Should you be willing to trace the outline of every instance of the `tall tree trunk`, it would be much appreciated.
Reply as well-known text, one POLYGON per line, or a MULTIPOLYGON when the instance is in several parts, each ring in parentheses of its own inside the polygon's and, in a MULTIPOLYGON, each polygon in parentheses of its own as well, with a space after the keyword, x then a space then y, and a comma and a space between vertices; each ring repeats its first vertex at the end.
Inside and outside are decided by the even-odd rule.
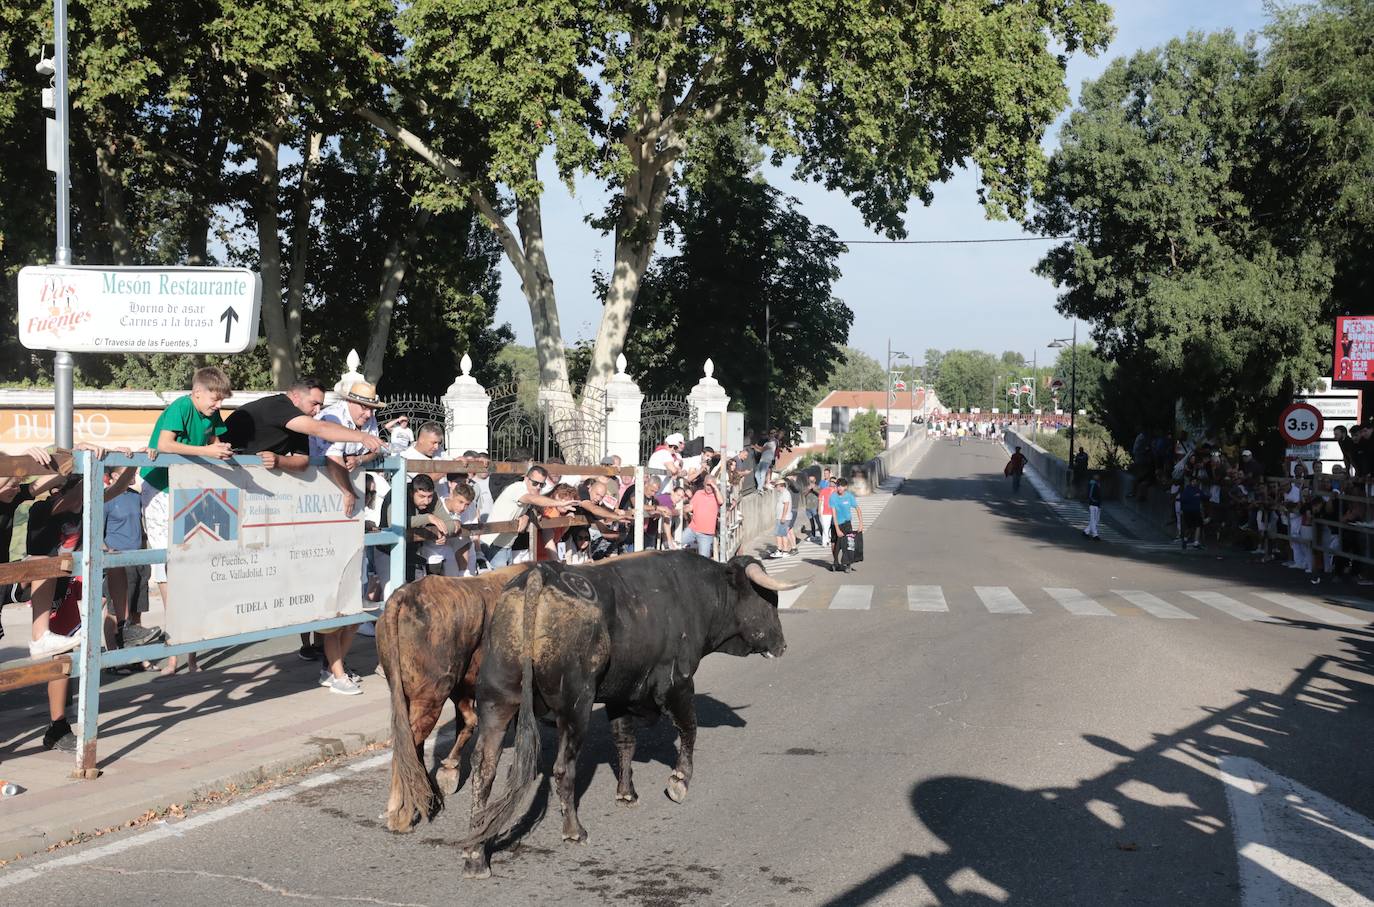
POLYGON ((104 136, 95 141, 95 152, 96 168, 105 215, 106 234, 108 238, 112 263, 118 265, 128 265, 133 263, 133 253, 122 179, 115 157, 115 142, 110 136, 104 136))
POLYGON ((521 274, 523 290, 530 309, 540 376, 541 388, 568 390, 570 384, 552 276, 548 264, 542 227, 541 198, 536 196, 517 196, 516 207, 517 227, 520 233, 525 265, 521 274))
POLYGON ((261 313, 266 335, 273 380, 278 389, 284 390, 294 381, 296 365, 287 331, 283 303, 282 269, 279 230, 279 160, 280 132, 253 136, 257 162, 257 190, 253 199, 259 250, 259 267, 262 295, 261 313))
MULTIPOLYGON (((213 208, 218 203, 219 183, 211 183, 192 174, 194 180, 193 199, 194 210, 187 228, 186 243, 187 247, 186 264, 190 266, 206 266, 209 262, 208 250, 213 208)), ((204 172, 215 174, 222 174, 224 157, 227 150, 228 136, 216 127, 214 118, 202 118, 209 127, 203 127, 198 145, 203 149, 202 159, 206 161, 204 172)))
POLYGON ((395 238, 389 248, 384 262, 373 323, 362 372, 368 381, 376 385, 382 376, 385 356, 389 346, 390 329, 396 302, 414 250, 424 229, 432 215, 429 210, 421 209, 416 215, 404 236, 395 238))
POLYGON ((292 252, 286 299, 285 328, 293 362, 299 362, 301 353, 302 307, 306 280, 311 231, 314 172, 319 160, 322 135, 311 130, 306 139, 292 233, 292 252))
POLYGON ((615 360, 623 349, 643 276, 652 258, 661 225, 666 196, 671 183, 676 153, 669 155, 644 155, 639 162, 635 174, 626 182, 615 230, 615 258, 586 380, 588 385, 605 386, 615 372, 615 360))

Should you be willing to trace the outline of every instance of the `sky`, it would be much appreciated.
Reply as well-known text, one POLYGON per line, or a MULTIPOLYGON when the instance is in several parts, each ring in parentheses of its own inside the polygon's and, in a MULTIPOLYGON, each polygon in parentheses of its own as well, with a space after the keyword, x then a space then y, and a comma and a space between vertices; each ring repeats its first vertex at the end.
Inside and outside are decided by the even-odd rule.
MULTIPOLYGON (((1052 339, 1069 337, 1073 325, 1055 311, 1056 289, 1031 270, 1052 241, 954 245, 852 245, 838 263, 843 275, 833 290, 855 313, 849 342, 882 362, 888 346, 922 360, 925 349, 981 349, 998 354, 1009 349, 1050 362, 1055 352, 1044 349, 1052 339)), ((608 268, 613 241, 584 224, 585 216, 603 211, 608 196, 602 186, 589 181, 579 183, 572 194, 558 181, 546 159, 541 174, 546 181, 543 220, 565 342, 594 338, 601 308, 593 293, 591 271, 608 268)), ((1111 60, 1163 44, 1190 31, 1216 31, 1228 28, 1241 35, 1260 29, 1265 21, 1264 0, 1131 0, 1114 4, 1116 36, 1106 51, 1095 58, 1077 55, 1070 59, 1066 81, 1075 100, 1082 82, 1099 76, 1111 60)), ((934 187, 935 199, 928 208, 914 200, 906 219, 908 239, 984 239, 1028 236, 1015 223, 988 221, 975 195, 976 181, 968 171, 959 171, 951 181, 934 187)), ((847 198, 816 184, 796 182, 786 169, 765 168, 768 182, 799 200, 802 212, 815 223, 830 225, 842 240, 883 239, 867 228, 847 198)), ((503 258, 501 295, 496 320, 510 322, 519 343, 532 343, 529 311, 516 275, 503 258)), ((1046 149, 1056 147, 1058 122, 1046 134, 1046 149)))

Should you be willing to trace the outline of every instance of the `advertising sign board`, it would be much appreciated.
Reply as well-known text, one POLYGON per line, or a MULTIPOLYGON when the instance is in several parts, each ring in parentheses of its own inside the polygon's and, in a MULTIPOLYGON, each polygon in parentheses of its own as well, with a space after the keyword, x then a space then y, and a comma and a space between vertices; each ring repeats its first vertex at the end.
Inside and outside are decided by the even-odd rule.
POLYGON ((362 611, 363 524, 360 513, 350 518, 343 513, 342 494, 324 472, 312 466, 302 472, 288 473, 228 466, 172 465, 170 469, 170 519, 167 565, 169 596, 186 606, 169 608, 167 632, 177 642, 191 642, 356 613, 362 611))
POLYGON ((1333 379, 1338 382, 1374 381, 1374 316, 1341 316, 1336 319, 1335 338, 1333 356, 1333 379))
POLYGON ((21 269, 18 280, 18 324, 20 341, 27 349, 78 352, 126 352, 195 354, 244 352, 256 343, 261 294, 259 276, 248 268, 202 268, 35 266, 21 269))

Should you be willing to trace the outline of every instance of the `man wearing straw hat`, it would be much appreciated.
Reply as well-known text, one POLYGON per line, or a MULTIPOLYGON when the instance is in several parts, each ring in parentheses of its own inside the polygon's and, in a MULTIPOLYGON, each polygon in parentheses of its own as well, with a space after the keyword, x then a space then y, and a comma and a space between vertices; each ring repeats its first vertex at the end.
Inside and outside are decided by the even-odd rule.
MULTIPOLYGON (((323 409, 317 418, 375 437, 380 434, 374 413, 383 406, 372 383, 354 382, 341 399, 323 409)), ((359 695, 362 691, 357 675, 349 675, 344 668, 344 658, 357 631, 357 625, 350 625, 324 635, 323 642, 326 670, 321 673, 320 682, 332 692, 344 695, 359 695)), ((349 471, 385 455, 385 450, 371 451, 358 440, 329 441, 317 436, 311 436, 311 456, 322 456, 334 461, 349 471)))

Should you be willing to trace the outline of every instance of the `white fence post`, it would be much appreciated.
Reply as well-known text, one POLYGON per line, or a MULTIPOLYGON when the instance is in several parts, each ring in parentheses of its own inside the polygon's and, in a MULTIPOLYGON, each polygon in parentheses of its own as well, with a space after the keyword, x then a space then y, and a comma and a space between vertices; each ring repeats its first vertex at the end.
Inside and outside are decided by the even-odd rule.
POLYGON ((623 353, 617 356, 615 374, 608 383, 606 389, 607 424, 606 429, 606 451, 608 455, 618 455, 625 466, 640 466, 639 456, 642 405, 644 397, 637 384, 626 372, 626 360, 623 353))
POLYGON ((727 446, 725 432, 725 417, 731 398, 713 376, 715 363, 709 358, 704 363, 704 375, 688 394, 688 400, 693 408, 692 437, 702 436, 706 438, 706 444, 722 452, 727 446))
POLYGON ((448 452, 460 454, 465 450, 486 451, 488 444, 488 413, 491 397, 475 378, 471 377, 472 360, 465 352, 460 363, 462 374, 455 379, 443 396, 443 402, 449 414, 446 427, 445 448, 448 452))

